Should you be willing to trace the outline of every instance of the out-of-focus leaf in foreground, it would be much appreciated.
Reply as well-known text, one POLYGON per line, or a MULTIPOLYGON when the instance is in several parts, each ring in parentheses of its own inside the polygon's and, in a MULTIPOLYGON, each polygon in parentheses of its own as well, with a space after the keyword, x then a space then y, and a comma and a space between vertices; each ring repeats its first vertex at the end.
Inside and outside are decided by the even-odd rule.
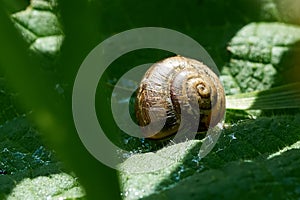
MULTIPOLYGON (((18 104, 20 100, 24 95, 24 91, 13 92, 10 83, 7 79, 7 70, 2 70, 3 76, 1 79, 1 89, 0 142, 0 169, 1 173, 0 180, 0 199, 35 199, 50 198, 54 199, 65 198, 82 198, 85 194, 75 177, 65 174, 64 171, 69 173, 57 159, 54 151, 50 150, 42 141, 39 131, 26 118, 31 117, 30 110, 33 109, 36 99, 32 99, 32 104, 24 110, 18 104)), ((34 6, 24 11, 14 14, 15 19, 18 19, 23 22, 24 27, 17 23, 15 25, 20 28, 24 38, 28 43, 32 42, 31 49, 40 55, 47 56, 47 52, 53 53, 58 51, 60 46, 42 42, 44 47, 38 47, 38 37, 34 38, 30 41, 30 36, 41 36, 45 30, 41 30, 37 35, 30 34, 30 24, 25 23, 32 20, 33 32, 38 32, 38 27, 43 28, 52 27, 52 29, 58 28, 54 22, 45 17, 33 12, 34 6), (35 22, 40 21, 48 22, 48 24, 40 24, 35 22)), ((26 71, 26 58, 19 58, 28 54, 22 51, 23 46, 17 35, 15 43, 10 43, 10 47, 3 48, 1 61, 1 65, 15 65, 12 63, 5 63, 3 57, 9 55, 11 48, 20 48, 15 53, 19 62, 25 61, 22 67, 18 70, 21 76, 26 76, 26 73, 22 73, 22 68, 26 71), (18 51, 22 52, 22 56, 18 55, 18 51)), ((5 31, 12 30, 5 20, 5 16, 1 12, 1 21, 5 31)), ((54 18, 49 7, 43 11, 54 18)), ((6 40, 5 36, 1 34, 2 39, 6 40)), ((34 90, 34 88, 26 88, 29 90, 34 90)), ((43 121, 41 114, 39 120, 43 121)), ((38 71, 35 75, 41 75, 38 71)), ((3 42, 3 47, 7 47, 3 42)), ((25 79, 20 78, 22 82, 25 79)))
MULTIPOLYGON (((37 0, 32 2, 32 6, 25 11, 18 12, 12 16, 14 23, 21 31, 23 38, 16 31, 8 17, 4 11, 0 8, 0 18, 2 27, 0 34, 0 40, 3 47, 0 52, 0 64, 4 74, 7 85, 18 94, 17 98, 18 102, 27 110, 26 115, 37 128, 39 133, 43 135, 43 139, 55 152, 68 168, 75 172, 77 176, 81 177, 81 181, 85 187, 87 192, 87 197, 94 199, 105 198, 103 199, 113 198, 118 199, 119 195, 118 184, 115 171, 103 165, 92 157, 81 144, 72 121, 70 97, 68 98, 64 95, 64 91, 60 85, 59 76, 55 71, 57 67, 57 61, 62 40, 62 30, 57 17, 49 6, 53 1, 47 1, 37 0), (106 187, 110 187, 109 191, 106 187)), ((45 174, 40 175, 48 177, 38 177, 31 173, 20 175, 14 184, 7 188, 3 195, 7 195, 12 191, 11 195, 22 197, 23 194, 22 189, 27 187, 28 190, 36 184, 34 180, 28 182, 26 178, 37 178, 40 185, 47 185, 47 181, 52 184, 53 188, 40 188, 34 196, 38 198, 47 196, 55 198, 70 198, 81 197, 84 195, 78 186, 78 182, 74 178, 62 175, 54 175, 51 170, 47 168, 44 162, 45 174), (57 187, 64 181, 69 182, 72 178, 72 184, 60 185, 63 187, 57 187), (15 185, 20 182, 21 186, 15 185)), ((9 152, 18 152, 18 150, 9 149, 9 152)), ((20 165, 15 171, 22 171, 20 165)), ((4 172, 3 177, 10 177, 4 172)), ((20 154, 25 152, 19 149, 20 154)), ((28 158, 32 152, 28 152, 28 158)), ((55 170, 61 170, 58 166, 55 170)), ((72 69, 77 70, 75 65, 72 69)), ((31 194, 25 192, 27 196, 31 194)))

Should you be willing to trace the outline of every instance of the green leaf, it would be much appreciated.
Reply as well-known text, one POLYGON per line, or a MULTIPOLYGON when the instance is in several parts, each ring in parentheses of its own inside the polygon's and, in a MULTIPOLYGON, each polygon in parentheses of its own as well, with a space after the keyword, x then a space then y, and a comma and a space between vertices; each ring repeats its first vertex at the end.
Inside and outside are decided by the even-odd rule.
POLYGON ((158 194, 153 194, 150 196, 142 199, 148 200, 177 199, 196 199, 200 198, 211 199, 288 199, 297 199, 299 196, 299 186, 300 178, 299 170, 296 170, 300 163, 299 155, 300 151, 299 149, 286 152, 281 155, 271 159, 255 161, 237 161, 228 163, 219 169, 210 169, 200 174, 196 174, 188 179, 184 180, 173 188, 164 191, 158 194))
POLYGON ((291 73, 296 72, 299 61, 297 58, 300 52, 299 42, 300 40, 300 26, 289 25, 280 23, 252 23, 243 27, 231 40, 227 48, 231 55, 229 62, 223 70, 223 74, 225 74, 224 81, 230 81, 230 83, 225 83, 225 90, 227 94, 232 94, 242 92, 250 92, 260 90, 269 89, 275 85, 279 85, 283 83, 296 81, 297 77, 291 75, 291 73), (237 85, 239 89, 236 89, 237 85))
POLYGON ((82 189, 74 178, 69 175, 64 173, 56 174, 46 176, 41 176, 31 179, 27 178, 23 180, 18 184, 16 186, 12 192, 8 195, 7 200, 20 199, 51 199, 55 200, 64 199, 80 199, 83 197, 83 193, 82 189))
POLYGON ((197 156, 201 145, 201 141, 194 140, 166 147, 154 153, 147 153, 138 155, 134 155, 121 166, 126 172, 121 173, 123 184, 123 195, 124 199, 138 199, 142 197, 146 199, 197 199, 197 197, 202 197, 206 199, 238 199, 242 197, 248 198, 253 197, 259 198, 279 195, 280 198, 286 196, 291 198, 296 197, 299 193, 299 184, 300 182, 298 168, 299 163, 300 115, 293 116, 275 116, 271 118, 266 117, 240 123, 228 128, 224 129, 221 137, 218 141, 212 152, 202 159, 197 156), (165 163, 160 161, 157 157, 173 160, 172 164, 165 166, 165 163), (139 173, 133 173, 136 169, 139 173), (150 166, 155 166, 152 170, 150 166))
POLYGON ((20 31, 25 40, 30 44, 30 49, 35 52, 43 55, 52 57, 58 54, 64 37, 62 27, 56 14, 55 6, 56 7, 55 1, 33 0, 30 6, 26 10, 18 12, 12 15, 12 18, 16 26, 20 31))
POLYGON ((20 116, 25 113, 25 112, 18 107, 16 106, 17 96, 18 96, 17 93, 14 92, 9 89, 8 88, 7 84, 4 78, 2 78, 4 77, 0 78, 0 111, 1 109, 0 116, 0 125, 5 123, 6 122, 15 118, 16 117, 20 116))
POLYGON ((22 117, 18 117, 5 123, 0 128, 0 169, 1 173, 0 178, 0 194, 8 199, 39 199, 47 197, 57 199, 60 197, 69 198, 82 197, 84 196, 84 192, 75 178, 62 172, 63 168, 60 162, 58 162, 54 155, 54 152, 50 150, 42 144, 41 139, 36 129, 30 125, 24 116, 22 117))

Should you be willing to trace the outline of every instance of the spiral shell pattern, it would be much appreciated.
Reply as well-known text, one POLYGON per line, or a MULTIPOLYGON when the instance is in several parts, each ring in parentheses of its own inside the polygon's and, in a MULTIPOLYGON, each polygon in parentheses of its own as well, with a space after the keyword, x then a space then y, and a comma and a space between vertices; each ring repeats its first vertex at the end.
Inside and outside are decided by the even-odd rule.
POLYGON ((196 60, 179 56, 174 56, 156 63, 151 66, 142 79, 137 92, 135 107, 136 116, 138 124, 142 127, 152 124, 144 130, 146 137, 154 139, 159 139, 167 137, 176 133, 181 123, 185 123, 183 127, 188 131, 190 126, 198 126, 198 132, 208 131, 208 128, 216 126, 224 117, 225 109, 225 95, 223 87, 217 75, 208 67, 202 63, 196 60), (157 133, 152 133, 152 128, 161 122, 161 120, 165 120, 163 128, 157 133), (154 113, 148 112, 152 109, 156 111, 154 116, 149 116, 154 113), (181 116, 183 113, 187 116, 183 122, 181 116))

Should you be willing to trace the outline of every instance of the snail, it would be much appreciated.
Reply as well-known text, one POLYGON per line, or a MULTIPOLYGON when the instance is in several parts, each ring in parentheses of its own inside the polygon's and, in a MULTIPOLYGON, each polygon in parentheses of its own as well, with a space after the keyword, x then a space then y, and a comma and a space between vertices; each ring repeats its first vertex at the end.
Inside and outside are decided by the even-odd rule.
POLYGON ((181 123, 187 123, 182 125, 187 129, 191 126, 197 126, 197 132, 202 132, 207 131, 210 127, 214 127, 224 118, 225 110, 225 93, 222 85, 217 75, 207 66, 199 61, 181 56, 174 56, 163 60, 152 65, 147 71, 141 81, 136 95, 135 108, 135 112, 138 125, 142 127, 148 127, 142 130, 148 139, 161 139, 172 136, 177 133, 181 123), (164 123, 163 127, 157 132, 152 130, 161 123, 162 120, 164 123), (181 115, 185 112, 186 120, 183 122, 181 115), (156 112, 149 112, 153 110, 156 112), (198 112, 193 111, 198 110, 198 112))

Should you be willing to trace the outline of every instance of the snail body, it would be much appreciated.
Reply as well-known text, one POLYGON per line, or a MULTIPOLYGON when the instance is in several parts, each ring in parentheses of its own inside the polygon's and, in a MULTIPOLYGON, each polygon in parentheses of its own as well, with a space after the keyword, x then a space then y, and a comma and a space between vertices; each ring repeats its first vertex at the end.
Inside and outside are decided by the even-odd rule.
POLYGON ((161 139, 172 135, 176 133, 181 125, 188 131, 189 127, 197 125, 197 132, 207 131, 211 127, 215 126, 223 119, 225 111, 225 95, 223 87, 217 75, 208 67, 204 64, 196 60, 179 56, 175 56, 161 61, 154 64, 147 71, 142 79, 137 92, 135 107, 137 122, 141 127, 146 127, 142 130, 147 137, 153 139, 161 139), (159 126, 162 121, 164 122, 163 126, 158 132, 154 129, 159 126), (185 116, 185 121, 181 121, 183 113, 185 116))

